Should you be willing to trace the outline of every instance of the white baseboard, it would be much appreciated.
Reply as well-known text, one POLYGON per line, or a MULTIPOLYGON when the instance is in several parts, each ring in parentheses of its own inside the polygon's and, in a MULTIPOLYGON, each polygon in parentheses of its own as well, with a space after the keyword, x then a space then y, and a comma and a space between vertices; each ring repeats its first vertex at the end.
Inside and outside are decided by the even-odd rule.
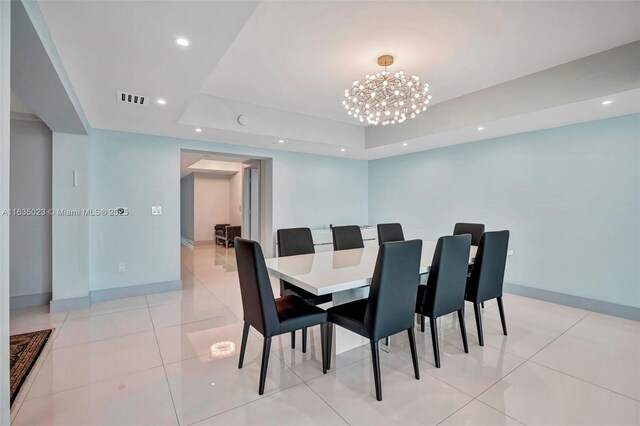
POLYGON ((52 298, 52 292, 47 292, 49 293, 44 293, 28 295, 16 296, 12 296, 10 299, 10 309, 11 311, 25 308, 44 305, 49 304, 52 298))
POLYGON ((89 307, 92 302, 96 302, 136 296, 180 290, 182 289, 182 280, 171 281, 124 287, 92 291, 87 296, 74 298, 51 300, 50 307, 50 312, 57 312, 81 309, 89 307))
POLYGON ((504 283, 504 290, 505 292, 545 301, 605 314, 632 320, 640 321, 640 308, 587 298, 579 296, 570 295, 511 283, 504 283))

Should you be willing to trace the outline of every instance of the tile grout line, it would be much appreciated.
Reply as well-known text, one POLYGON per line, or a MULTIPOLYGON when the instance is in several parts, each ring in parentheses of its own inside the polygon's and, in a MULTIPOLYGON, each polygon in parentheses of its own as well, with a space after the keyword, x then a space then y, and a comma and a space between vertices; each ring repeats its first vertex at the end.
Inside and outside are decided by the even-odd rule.
POLYGON ((254 403, 262 401, 270 397, 281 393, 286 390, 291 389, 297 386, 304 384, 303 382, 287 387, 283 389, 280 389, 272 393, 260 395, 257 399, 243 403, 239 405, 230 408, 208 417, 201 419, 195 421, 185 426, 191 426, 201 422, 205 420, 211 419, 226 413, 254 403))
POLYGON ((466 403, 462 406, 450 414, 442 420, 440 422, 436 423, 436 426, 440 425, 441 424, 451 417, 464 408, 476 400, 474 399, 472 399, 466 403))
POLYGON ((240 321, 244 320, 243 319, 236 316, 234 312, 230 309, 230 306, 225 303, 199 279, 195 274, 196 273, 192 273, 194 280, 198 281, 219 303, 223 306, 236 318, 240 321))
POLYGON ((116 336, 111 337, 92 341, 77 343, 72 345, 55 348, 52 347, 47 353, 49 352, 62 350, 95 343, 105 342, 111 340, 138 335, 150 332, 154 330, 150 329, 148 330, 140 331, 132 333, 116 336))
POLYGON ((510 372, 480 393, 475 399, 484 404, 507 416, 512 418, 516 420, 521 423, 526 424, 521 420, 511 416, 507 414, 493 406, 486 403, 479 399, 481 396, 492 388, 497 384, 529 362, 534 356, 546 348, 554 342, 559 338, 589 315, 588 310, 583 316, 557 336, 553 340, 547 344, 542 348, 526 359, 527 360, 515 368, 510 372))
POLYGON ((617 391, 610 389, 596 383, 593 383, 581 378, 557 369, 548 366, 532 360, 527 360, 530 362, 537 365, 542 367, 562 374, 572 378, 580 381, 597 387, 602 389, 613 393, 631 400, 635 402, 639 402, 640 404, 640 400, 621 393, 617 391))
MULTIPOLYGON (((95 340, 91 340, 86 342, 81 342, 55 348, 52 346, 49 351, 64 349, 92 343, 103 342, 109 340, 140 334, 152 331, 152 328, 148 329, 149 330, 138 331, 130 333, 114 336, 99 339, 95 340)), ((116 312, 113 314, 118 313, 131 312, 134 310, 124 311, 116 312)), ((86 319, 86 317, 68 320, 73 321, 80 319, 86 319)), ((135 310, 146 310, 148 309, 142 308, 136 308, 135 310)), ((59 336, 60 331, 56 337, 56 341, 59 336)), ((150 317, 151 324, 153 328, 153 323, 150 317)), ((66 322, 62 324, 67 324, 66 322)), ((62 325, 60 327, 62 330, 62 325)))
POLYGON ((481 404, 489 408, 490 409, 494 410, 499 413, 500 413, 509 418, 523 425, 526 425, 523 421, 519 420, 512 416, 502 412, 499 410, 478 399, 474 399, 474 401, 476 401, 481 404))
MULTIPOLYGON (((85 319, 93 317, 98 317, 106 315, 120 313, 133 311, 134 310, 143 309, 147 307, 146 295, 142 295, 142 297, 145 297, 145 306, 130 307, 113 311, 92 313, 88 315, 84 316, 76 317, 72 318, 68 318, 68 321, 73 321, 85 319)), ((139 296, 131 296, 134 297, 141 297, 139 296)), ((111 300, 117 300, 116 298, 111 300)), ((96 303, 101 303, 100 301, 96 303)))
POLYGON ((178 425, 180 425, 180 420, 178 415, 176 406, 172 391, 170 386, 168 376, 164 362, 164 360, 160 348, 157 334, 151 313, 151 310, 147 299, 145 295, 145 299, 147 303, 147 310, 150 319, 158 353, 159 354, 167 386, 171 400, 174 411, 175 418, 178 425))
MULTIPOLYGON (((456 390, 473 399, 477 399, 471 394, 470 394, 463 390, 449 383, 443 379, 439 377, 436 376, 428 371, 425 371, 426 374, 435 379, 456 390)), ((438 333, 439 339, 439 343, 442 343, 441 347, 444 346, 444 333, 440 332, 438 333)), ((393 354, 392 352, 388 352, 384 352, 390 355, 394 355, 393 354)), ((423 362, 427 363, 431 363, 429 361, 423 360, 423 362)), ((491 347, 492 349, 500 351, 499 350, 499 349, 491 347)), ((493 386, 496 382, 489 386, 489 387, 493 386)), ((463 349, 459 348, 462 352, 464 352, 463 349)), ((427 328, 431 326, 427 325, 427 328)), ((510 354, 508 354, 514 356, 516 355, 510 354)), ((426 328, 425 329, 425 334, 426 332, 426 328)), ((440 328, 442 329, 441 325, 440 328)), ((500 378, 498 381, 501 380, 500 378)))
MULTIPOLYGON (((308 385, 308 383, 303 381, 303 384, 308 388, 321 400, 334 412, 348 425, 351 425, 335 408, 321 397, 312 387, 308 385)), ((330 374, 332 373, 327 373, 330 374)))
MULTIPOLYGON (((21 402, 25 403, 28 400, 34 400, 58 394, 64 392, 78 389, 83 387, 87 387, 95 384, 102 383, 119 378, 141 373, 160 367, 162 364, 150 367, 139 370, 117 375, 92 382, 78 385, 63 389, 53 392, 42 395, 33 398, 25 399, 21 402)), ((143 332, 131 334, 126 336, 119 336, 124 337, 147 333, 151 332, 153 330, 149 330, 143 332)), ((115 338, 102 340, 100 342, 108 340, 116 339, 119 337, 113 337, 115 338)), ((85 344, 95 343, 94 342, 85 343, 85 344)), ((48 352, 51 352, 55 349, 52 349, 48 352)), ((59 349, 64 349, 69 347, 61 348, 59 349)), ((49 353, 47 353, 48 357, 49 353)))

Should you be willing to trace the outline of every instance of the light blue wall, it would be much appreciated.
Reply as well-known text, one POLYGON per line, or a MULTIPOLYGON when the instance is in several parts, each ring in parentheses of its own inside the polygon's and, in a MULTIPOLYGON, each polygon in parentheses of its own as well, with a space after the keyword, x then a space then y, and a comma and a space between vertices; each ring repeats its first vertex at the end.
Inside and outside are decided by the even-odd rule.
MULTIPOLYGON (((89 227, 90 219, 86 216, 67 216, 55 214, 52 218, 52 295, 54 303, 59 300, 88 297, 87 283, 89 278, 89 227)), ((88 135, 53 132, 52 167, 52 209, 86 209, 89 203, 90 185, 89 173, 90 167, 90 141, 88 135), (76 172, 77 181, 74 187, 73 172, 76 172)))
POLYGON ((452 232, 455 222, 483 222, 489 230, 509 229, 511 233, 510 247, 515 251, 508 261, 506 282, 640 308, 640 114, 557 128, 515 135, 373 161, 369 162, 369 218, 372 223, 399 221, 405 226, 407 236, 432 240, 452 232))
POLYGON ((129 207, 128 217, 91 217, 90 222, 90 290, 95 290, 180 280, 180 149, 202 150, 273 158, 273 229, 298 226, 321 227, 333 223, 352 223, 363 224, 367 222, 367 162, 345 159, 180 139, 102 130, 91 130, 91 182, 90 205, 94 208, 129 207), (162 216, 151 216, 152 205, 162 205, 162 216), (126 263, 126 273, 117 273, 117 263, 126 263))

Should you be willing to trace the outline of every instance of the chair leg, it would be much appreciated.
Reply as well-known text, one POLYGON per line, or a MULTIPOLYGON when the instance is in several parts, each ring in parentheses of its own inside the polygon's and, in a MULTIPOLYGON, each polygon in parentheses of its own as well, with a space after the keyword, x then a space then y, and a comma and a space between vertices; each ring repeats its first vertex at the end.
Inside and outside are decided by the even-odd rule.
POLYGON ((265 337, 263 343, 263 349, 261 367, 259 389, 259 395, 264 395, 264 390, 266 379, 268 364, 271 342, 271 337, 265 337))
POLYGON ((303 328, 305 329, 302 329, 302 352, 305 353, 306 353, 307 349, 307 328, 303 328))
POLYGON ((420 317, 420 328, 421 332, 424 332, 425 330, 425 317, 426 316, 422 315, 420 317))
POLYGON ((430 318, 430 324, 433 348, 435 360, 435 366, 440 369, 440 362, 439 347, 437 329, 437 323, 436 318, 430 318))
POLYGON ((380 368, 379 349, 377 341, 371 340, 370 343, 371 347, 372 361, 374 373, 374 378, 376 393, 376 398, 378 401, 382 401, 381 376, 380 378, 380 368))
POLYGON ((457 311, 461 332, 462 340, 463 342, 464 352, 467 353, 469 352, 468 347, 468 343, 467 338, 465 321, 464 316, 464 311, 465 310, 461 309, 457 311))
POLYGON ((480 304, 478 303, 474 303, 474 310, 475 316, 478 335, 479 343, 480 346, 484 346, 483 333, 482 322, 480 308, 480 304))
POLYGON ((323 374, 327 374, 327 351, 328 347, 327 340, 327 327, 328 327, 327 323, 320 325, 321 339, 322 367, 323 365, 323 374))
POLYGON ((250 328, 250 325, 246 322, 244 322, 242 338, 239 359, 238 367, 240 370, 243 366, 243 362, 245 354, 247 341, 250 328))
POLYGON ((503 332, 503 333, 506 337, 507 334, 507 329, 506 322, 503 305, 502 301, 502 297, 497 297, 497 302, 499 310, 501 321, 503 332))
POLYGON ((329 370, 331 369, 332 349, 332 340, 333 330, 334 326, 333 323, 327 322, 326 333, 326 348, 327 356, 326 365, 326 369, 329 370))
POLYGON ((418 361, 415 338, 414 329, 413 327, 407 330, 409 339, 413 363, 415 378, 420 381, 420 374, 418 361))
POLYGON ((295 349, 295 331, 292 331, 291 334, 291 348, 294 349, 295 349))

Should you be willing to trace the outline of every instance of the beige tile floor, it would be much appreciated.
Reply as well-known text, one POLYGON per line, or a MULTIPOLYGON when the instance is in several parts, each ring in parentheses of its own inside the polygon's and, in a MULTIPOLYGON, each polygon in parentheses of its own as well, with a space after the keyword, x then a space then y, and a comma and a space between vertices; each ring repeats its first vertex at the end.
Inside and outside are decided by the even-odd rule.
POLYGON ((381 360, 384 401, 375 401, 369 350, 365 346, 337 356, 330 374, 322 375, 319 330, 310 329, 308 354, 289 348, 289 336, 274 338, 265 393, 262 397, 257 392, 262 337, 254 331, 250 337, 243 370, 237 369, 237 355, 241 333, 242 308, 233 251, 206 245, 193 250, 182 247, 183 290, 98 303, 79 311, 51 314, 43 307, 11 312, 12 334, 51 327, 56 329, 14 404, 11 417, 13 425, 143 425, 186 424, 219 425, 260 424, 297 425, 310 424, 343 425, 397 424, 444 425, 560 425, 565 424, 640 425, 640 323, 512 295, 504 295, 509 334, 503 337, 495 303, 487 303, 483 316, 486 347, 478 346, 472 309, 466 310, 470 353, 463 353, 457 319, 450 315, 439 320, 442 369, 434 368, 429 329, 423 334, 416 328, 421 380, 414 380, 406 335, 393 336, 390 347, 382 346, 381 360), (210 345, 222 341, 232 341, 237 351, 226 357, 212 356, 210 345))

